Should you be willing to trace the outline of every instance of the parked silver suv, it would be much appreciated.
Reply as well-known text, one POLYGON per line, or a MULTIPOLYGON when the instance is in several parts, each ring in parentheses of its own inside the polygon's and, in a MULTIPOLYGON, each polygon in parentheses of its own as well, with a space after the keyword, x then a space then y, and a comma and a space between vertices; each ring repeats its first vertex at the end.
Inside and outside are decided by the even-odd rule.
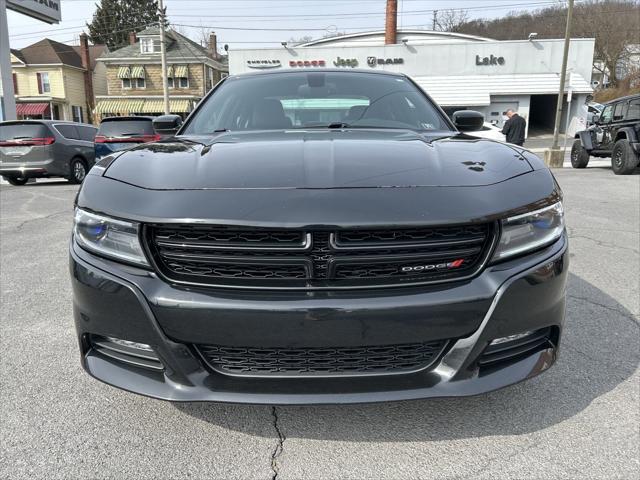
POLYGON ((24 185, 31 178, 65 177, 72 183, 80 183, 94 163, 94 139, 97 129, 92 125, 56 120, 25 120, 0 122, 0 173, 11 185, 24 185))

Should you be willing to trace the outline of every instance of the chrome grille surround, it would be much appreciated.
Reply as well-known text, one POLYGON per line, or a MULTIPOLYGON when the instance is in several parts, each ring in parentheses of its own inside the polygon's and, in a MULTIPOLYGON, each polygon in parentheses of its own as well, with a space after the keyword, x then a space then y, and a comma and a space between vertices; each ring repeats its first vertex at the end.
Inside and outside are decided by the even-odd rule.
POLYGON ((145 226, 144 231, 146 248, 158 273, 169 282, 216 287, 259 289, 321 290, 332 289, 378 288, 462 280, 476 275, 484 266, 494 246, 498 227, 495 223, 426 227, 337 229, 332 230, 278 229, 208 225, 163 224, 145 226), (446 266, 456 260, 461 261, 460 267, 446 266))

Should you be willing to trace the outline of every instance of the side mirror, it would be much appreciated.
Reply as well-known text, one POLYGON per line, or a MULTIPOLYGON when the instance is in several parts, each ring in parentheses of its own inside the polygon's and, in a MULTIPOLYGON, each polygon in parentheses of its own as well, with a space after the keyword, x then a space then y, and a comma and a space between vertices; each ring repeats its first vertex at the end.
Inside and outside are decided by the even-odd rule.
POLYGON ((600 120, 600 115, 596 114, 592 116, 592 123, 594 124, 598 124, 600 120))
POLYGON ((452 118, 453 122, 457 129, 464 132, 467 131, 477 131, 482 129, 484 122, 484 115, 479 112, 471 110, 461 110, 453 113, 452 118))
POLYGON ((182 124, 182 120, 180 116, 171 114, 172 115, 163 115, 158 117, 153 120, 153 127, 156 133, 163 135, 174 135, 178 130, 182 124))

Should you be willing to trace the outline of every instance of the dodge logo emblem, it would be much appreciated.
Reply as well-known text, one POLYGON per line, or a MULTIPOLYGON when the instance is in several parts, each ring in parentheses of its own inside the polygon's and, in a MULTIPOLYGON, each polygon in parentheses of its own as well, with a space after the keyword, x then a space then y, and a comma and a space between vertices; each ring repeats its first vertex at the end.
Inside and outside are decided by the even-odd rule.
POLYGON ((464 261, 463 259, 458 259, 452 262, 434 264, 430 264, 410 266, 405 266, 401 267, 401 271, 406 273, 413 272, 430 271, 438 269, 448 269, 460 267, 464 261))

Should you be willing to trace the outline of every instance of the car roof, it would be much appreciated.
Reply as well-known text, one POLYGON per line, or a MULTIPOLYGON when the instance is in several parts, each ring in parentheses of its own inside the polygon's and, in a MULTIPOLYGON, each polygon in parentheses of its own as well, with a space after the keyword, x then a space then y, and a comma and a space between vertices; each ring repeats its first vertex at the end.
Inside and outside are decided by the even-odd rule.
POLYGON ((339 73, 347 75, 356 75, 369 74, 384 75, 400 77, 408 77, 404 73, 379 70, 353 69, 346 70, 341 68, 306 68, 282 70, 271 70, 252 72, 246 72, 237 74, 229 75, 229 78, 242 78, 267 75, 285 75, 299 73, 339 73))
POLYGON ((16 120, 4 121, 0 122, 0 125, 21 124, 27 123, 32 124, 39 124, 52 125, 63 124, 76 125, 87 126, 95 128, 98 128, 94 125, 85 123, 75 122, 67 120, 62 120, 40 119, 26 119, 24 120, 16 120))
POLYGON ((634 95, 630 95, 618 98, 614 100, 612 100, 602 105, 609 105, 617 103, 622 101, 626 101, 634 99, 638 99, 640 98, 640 94, 632 94, 634 95))
POLYGON ((155 117, 149 116, 115 116, 113 117, 108 117, 101 119, 101 123, 107 122, 118 121, 129 121, 138 120, 153 121, 155 117))

